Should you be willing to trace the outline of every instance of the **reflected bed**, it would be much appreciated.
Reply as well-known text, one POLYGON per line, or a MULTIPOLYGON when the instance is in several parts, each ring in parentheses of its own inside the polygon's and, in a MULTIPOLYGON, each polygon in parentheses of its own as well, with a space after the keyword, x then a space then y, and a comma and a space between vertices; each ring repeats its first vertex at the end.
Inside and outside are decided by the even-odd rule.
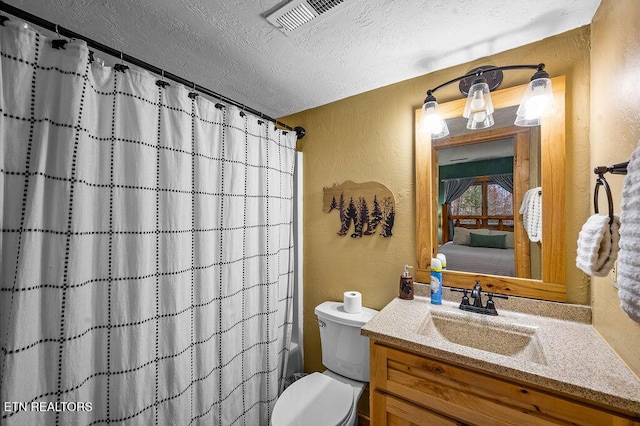
POLYGON ((514 248, 508 248, 504 249, 481 247, 474 247, 466 245, 455 244, 452 242, 448 242, 439 247, 439 252, 445 255, 447 259, 447 269, 457 271, 515 277, 515 269, 514 248))

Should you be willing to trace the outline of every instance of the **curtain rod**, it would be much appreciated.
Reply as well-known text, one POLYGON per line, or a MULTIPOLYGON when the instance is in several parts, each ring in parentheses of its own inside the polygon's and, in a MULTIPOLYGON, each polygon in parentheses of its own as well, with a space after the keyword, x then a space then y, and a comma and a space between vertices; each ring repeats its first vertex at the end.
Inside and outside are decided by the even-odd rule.
MULTIPOLYGON (((277 125, 296 132, 298 139, 302 139, 306 133, 304 127, 292 127, 243 104, 207 88, 203 87, 174 74, 167 72, 162 69, 91 39, 18 8, 8 4, 0 0, 0 10, 31 23, 66 37, 85 41, 89 47, 96 49, 134 65, 181 84, 194 90, 241 108, 245 111, 263 119, 270 121, 277 125)), ((0 19, 0 24, 4 24, 5 19, 0 19)))

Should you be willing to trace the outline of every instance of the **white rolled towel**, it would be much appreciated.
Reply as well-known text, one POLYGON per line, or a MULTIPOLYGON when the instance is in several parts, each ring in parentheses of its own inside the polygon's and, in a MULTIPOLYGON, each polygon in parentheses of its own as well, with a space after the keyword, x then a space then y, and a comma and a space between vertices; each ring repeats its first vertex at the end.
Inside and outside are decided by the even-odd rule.
POLYGON ((576 266, 586 273, 591 276, 603 277, 607 275, 613 267, 618 256, 620 236, 620 219, 616 214, 610 226, 610 217, 605 215, 595 214, 588 218, 579 234, 577 248, 576 266))
POLYGON ((623 185, 621 205, 620 254, 618 265, 618 293, 622 308, 633 321, 640 322, 640 143, 632 154, 627 169, 627 174, 624 179, 623 185))

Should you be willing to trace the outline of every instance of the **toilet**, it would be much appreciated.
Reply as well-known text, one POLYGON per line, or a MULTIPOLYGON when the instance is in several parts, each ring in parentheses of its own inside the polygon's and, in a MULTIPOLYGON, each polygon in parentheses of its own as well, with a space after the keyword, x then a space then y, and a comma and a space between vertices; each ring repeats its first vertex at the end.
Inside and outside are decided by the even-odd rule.
POLYGON ((271 426, 305 425, 312 426, 354 426, 357 421, 357 403, 369 380, 369 339, 360 335, 360 328, 379 312, 363 306, 361 313, 355 314, 346 313, 342 302, 327 302, 318 305, 315 309, 320 330, 323 365, 328 368, 322 373, 312 373, 296 381, 284 390, 276 402, 272 415, 271 426))

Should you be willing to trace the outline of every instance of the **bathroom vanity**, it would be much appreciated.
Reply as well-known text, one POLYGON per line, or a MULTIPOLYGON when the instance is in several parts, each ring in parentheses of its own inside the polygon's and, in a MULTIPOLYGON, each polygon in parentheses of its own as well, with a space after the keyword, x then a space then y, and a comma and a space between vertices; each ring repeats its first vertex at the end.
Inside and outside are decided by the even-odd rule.
POLYGON ((528 425, 566 424, 593 425, 640 425, 640 381, 617 356, 591 326, 589 307, 515 298, 497 303, 499 316, 483 315, 458 309, 460 296, 445 289, 443 305, 431 305, 428 298, 419 296, 412 300, 395 299, 362 329, 362 334, 370 338, 371 358, 371 420, 373 425, 424 425, 467 424, 488 425, 505 424, 528 425))

